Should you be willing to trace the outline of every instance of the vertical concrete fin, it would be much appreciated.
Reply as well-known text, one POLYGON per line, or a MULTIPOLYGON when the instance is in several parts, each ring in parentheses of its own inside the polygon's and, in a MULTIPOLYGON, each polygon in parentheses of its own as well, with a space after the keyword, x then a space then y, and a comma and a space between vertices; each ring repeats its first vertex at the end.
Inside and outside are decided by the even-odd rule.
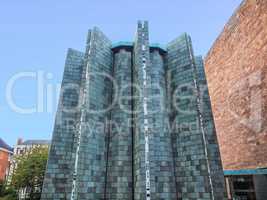
POLYGON ((214 199, 223 199, 224 195, 225 195, 224 191, 224 178, 221 158, 219 148, 216 132, 212 111, 209 93, 205 74, 204 65, 203 61, 202 56, 195 56, 194 61, 195 59, 195 70, 198 89, 199 97, 199 111, 202 118, 202 122, 203 134, 205 134, 208 161, 210 172, 210 178, 212 189, 214 193, 214 199))
POLYGON ((70 199, 75 159, 75 154, 77 145, 76 141, 77 137, 76 130, 76 125, 79 120, 78 116, 80 112, 80 93, 82 82, 81 83, 82 76, 84 57, 84 53, 82 53, 73 49, 69 49, 67 55, 61 88, 58 108, 53 132, 53 136, 51 145, 47 167, 43 185, 42 195, 41 200, 66 199, 70 199))
POLYGON ((106 172, 107 158, 107 144, 109 133, 108 123, 110 119, 110 109, 112 89, 112 60, 111 41, 96 27, 91 31, 89 31, 87 43, 86 60, 84 74, 85 79, 84 90, 84 103, 80 127, 80 150, 78 154, 77 173, 77 185, 74 197, 74 199, 82 199, 86 200, 103 199, 105 195, 106 172))
POLYGON ((149 158, 149 142, 150 138, 149 129, 149 123, 151 123, 151 119, 149 119, 147 111, 148 109, 148 89, 150 81, 149 73, 148 73, 150 64, 149 43, 148 23, 146 22, 138 21, 137 28, 136 36, 134 46, 133 73, 133 81, 135 86, 134 91, 134 96, 139 96, 134 102, 134 112, 136 113, 134 117, 135 128, 134 133, 134 184, 135 192, 134 196, 136 200, 150 199, 151 191, 150 165, 149 158))
MULTIPOLYGON (((218 147, 210 148, 213 145, 209 145, 207 136, 204 130, 202 113, 200 111, 200 97, 195 60, 190 36, 185 33, 169 43, 167 49, 167 54, 168 72, 170 78, 169 82, 171 104, 171 109, 170 118, 171 124, 179 128, 173 129, 173 147, 175 163, 175 168, 176 182, 178 190, 178 198, 202 198, 206 197, 212 199, 223 196, 223 187, 219 184, 213 183, 211 164, 209 154, 211 150, 213 155, 218 151, 218 147)), ((216 163, 217 167, 220 166, 220 163, 216 163)))

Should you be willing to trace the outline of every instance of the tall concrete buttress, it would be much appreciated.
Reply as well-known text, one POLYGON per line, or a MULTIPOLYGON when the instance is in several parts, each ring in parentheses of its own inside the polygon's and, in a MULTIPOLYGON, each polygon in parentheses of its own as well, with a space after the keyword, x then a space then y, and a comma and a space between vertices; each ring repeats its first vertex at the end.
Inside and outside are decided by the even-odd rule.
POLYGON ((170 120, 172 127, 172 137, 174 157, 176 182, 178 191, 178 199, 189 199, 193 200, 202 199, 212 200, 223 199, 224 193, 224 181, 222 176, 222 169, 220 159, 217 158, 218 154, 218 147, 217 142, 211 137, 216 133, 213 131, 207 131, 207 124, 203 124, 210 114, 210 110, 205 111, 201 109, 200 100, 199 81, 204 78, 197 79, 198 71, 196 67, 191 41, 191 38, 186 34, 183 35, 169 43, 167 49, 167 63, 168 67, 167 78, 169 92, 170 106, 170 120), (205 116, 205 120, 203 117, 203 112, 208 112, 205 116), (213 175, 218 173, 220 175, 213 175))
POLYGON ((60 199, 70 199, 71 195, 73 174, 75 163, 75 154, 77 147, 77 135, 76 124, 79 123, 80 107, 80 94, 82 75, 84 60, 84 54, 78 51, 69 48, 67 55, 61 88, 58 109, 56 116, 51 146, 43 186, 42 195, 41 199, 45 200, 60 199))
POLYGON ((85 77, 85 89, 83 93, 85 99, 84 102, 84 107, 81 108, 84 115, 81 119, 80 138, 80 149, 76 156, 77 162, 77 187, 73 189, 74 195, 74 199, 104 199, 105 195, 105 191, 107 156, 107 142, 109 135, 108 121, 110 120, 110 106, 112 90, 112 58, 111 43, 107 37, 102 32, 96 28, 89 32, 85 64, 85 69, 84 73, 85 77))
POLYGON ((146 199, 146 196, 150 196, 151 193, 155 193, 154 177, 150 176, 151 172, 151 163, 149 162, 151 157, 149 149, 150 145, 151 134, 149 132, 149 127, 151 124, 151 118, 148 114, 148 99, 149 87, 151 78, 148 71, 150 67, 149 41, 148 24, 147 22, 138 22, 138 25, 134 44, 133 57, 133 79, 134 89, 133 95, 135 98, 133 99, 134 123, 134 146, 133 151, 134 157, 133 161, 134 177, 134 196, 136 200, 146 199))
POLYGON ((212 111, 210 99, 204 68, 203 60, 201 56, 196 56, 195 59, 196 74, 198 86, 200 102, 200 106, 199 111, 202 116, 202 120, 203 130, 206 136, 207 144, 207 151, 209 159, 210 169, 210 174, 214 187, 214 193, 215 199, 223 199, 224 194, 221 190, 221 188, 224 188, 224 181, 223 183, 224 176, 222 166, 221 156, 220 154, 218 141, 216 136, 216 132, 214 123, 212 111))
POLYGON ((134 84, 140 88, 140 90, 134 94, 139 97, 134 102, 135 119, 134 146, 134 175, 135 199, 175 199, 176 193, 171 142, 171 134, 168 129, 167 125, 168 119, 168 114, 166 108, 166 91, 164 55, 164 51, 156 48, 149 47, 148 22, 139 22, 134 49, 134 84))
POLYGON ((124 42, 113 44, 97 27, 88 32, 85 54, 72 49, 68 51, 51 147, 42 192, 42 200, 123 200, 127 199, 140 200, 222 200, 224 193, 224 183, 219 151, 208 92, 205 87, 206 83, 202 59, 194 57, 190 36, 184 34, 168 44, 167 49, 155 44, 149 44, 148 22, 139 21, 134 43, 124 42))

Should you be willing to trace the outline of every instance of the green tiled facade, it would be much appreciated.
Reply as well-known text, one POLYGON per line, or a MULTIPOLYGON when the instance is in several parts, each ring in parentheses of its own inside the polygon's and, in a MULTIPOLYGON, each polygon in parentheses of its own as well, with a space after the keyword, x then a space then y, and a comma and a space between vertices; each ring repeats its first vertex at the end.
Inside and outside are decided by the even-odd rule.
POLYGON ((85 88, 83 93, 85 100, 85 104, 82 108, 82 112, 84 112, 84 116, 81 120, 80 150, 76 157, 78 156, 77 175, 77 186, 74 192, 74 198, 81 199, 103 199, 104 197, 106 176, 107 154, 107 150, 108 128, 105 126, 110 117, 109 111, 104 110, 108 110, 111 99, 112 87, 112 80, 108 78, 112 76, 112 52, 110 51, 111 43, 103 33, 95 27, 93 30, 89 32, 88 40, 85 63, 86 63, 84 71, 85 74, 83 87, 85 88))
POLYGON ((132 108, 132 99, 126 99, 132 96, 132 92, 131 87, 128 87, 128 84, 132 82, 132 70, 130 66, 132 65, 132 57, 131 52, 127 51, 123 49, 120 49, 119 52, 113 54, 114 60, 114 66, 113 77, 117 83, 117 87, 113 89, 113 94, 118 94, 111 99, 115 100, 117 98, 118 101, 114 102, 114 106, 112 107, 111 114, 112 122, 109 136, 108 159, 107 175, 106 196, 107 199, 121 200, 128 199, 132 199, 133 184, 132 149, 133 145, 132 144, 133 141, 132 136, 132 116, 131 112, 132 108), (117 128, 119 124, 120 128, 117 128))
POLYGON ((224 183, 219 150, 212 115, 202 59, 194 56, 190 37, 185 33, 168 44, 166 49, 159 44, 149 44, 149 36, 148 23, 139 21, 134 42, 120 42, 115 45, 97 28, 90 30, 88 34, 85 53, 70 49, 67 56, 61 92, 50 153, 42 193, 42 200, 123 200, 127 199, 144 200, 222 200, 224 195, 224 183))
POLYGON ((207 148, 209 159, 210 166, 211 176, 213 183, 217 187, 214 187, 214 193, 215 199, 223 199, 223 195, 225 195, 221 192, 221 188, 225 187, 224 186, 224 182, 220 181, 224 178, 224 175, 222 169, 222 165, 217 138, 215 133, 216 133, 213 117, 210 100, 209 92, 207 87, 207 83, 204 69, 204 65, 203 60, 201 56, 196 56, 195 59, 196 72, 197 76, 199 93, 200 93, 200 112, 203 118, 203 129, 205 133, 207 142, 208 142, 207 148))
MULTIPOLYGON (((134 183, 134 198, 137 200, 145 199, 147 193, 146 184, 150 184, 153 190, 154 185, 154 181, 150 177, 150 182, 146 183, 146 177, 151 175, 151 163, 145 163, 146 156, 151 158, 151 151, 146 154, 145 150, 146 146, 145 141, 145 120, 147 120, 147 124, 151 124, 151 118, 148 113, 145 117, 144 108, 144 99, 148 97, 149 93, 149 79, 149 74, 148 70, 150 66, 149 55, 149 42, 148 24, 139 22, 135 39, 133 54, 133 82, 134 86, 133 96, 138 97, 133 100, 134 120, 133 119, 134 127, 134 134, 133 136, 134 140, 133 153, 134 183), (146 78, 146 86, 143 84, 146 78), (143 68, 146 67, 146 70, 143 68), (145 78, 144 76, 148 76, 145 78)), ((149 146, 150 149, 151 142, 149 146)), ((149 138, 151 138, 151 134, 149 138)))
POLYGON ((79 99, 80 93, 78 92, 82 84, 81 82, 82 78, 84 54, 73 49, 69 49, 67 55, 65 66, 60 97, 55 123, 51 147, 46 172, 42 193, 42 199, 70 199, 71 193, 73 174, 75 162, 75 153, 77 146, 77 133, 75 125, 79 122, 79 117, 80 113, 79 106, 79 99))

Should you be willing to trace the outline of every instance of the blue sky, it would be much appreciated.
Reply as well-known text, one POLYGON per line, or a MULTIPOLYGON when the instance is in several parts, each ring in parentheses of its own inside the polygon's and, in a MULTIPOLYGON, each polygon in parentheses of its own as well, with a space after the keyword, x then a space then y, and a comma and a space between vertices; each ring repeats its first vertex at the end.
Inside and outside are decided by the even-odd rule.
MULTIPOLYGON (((17 113, 11 108, 6 99, 7 86, 13 76, 21 72, 34 73, 38 72, 44 74, 44 90, 51 87, 54 91, 57 84, 61 82, 67 48, 71 47, 80 50, 84 51, 87 30, 94 26, 98 26, 114 42, 122 40, 133 41, 137 19, 149 20, 150 26, 150 42, 166 43, 183 33, 187 32, 191 35, 196 55, 205 55, 232 14, 242 0, 225 0, 221 1, 207 0, 117 0, 110 1, 98 0, 49 0, 41 1, 31 0, 18 1, 10 1, 1 1, 0 6, 0 66, 1 70, 0 77, 0 137, 13 146, 19 136, 25 139, 51 139, 56 108, 56 97, 52 98, 52 111, 47 112, 46 105, 44 108, 45 112, 26 114, 17 113)), ((12 90, 13 99, 19 107, 30 108, 36 103, 37 95, 36 81, 32 78, 24 78, 18 80, 12 90)), ((46 100, 47 95, 43 95, 46 100)))

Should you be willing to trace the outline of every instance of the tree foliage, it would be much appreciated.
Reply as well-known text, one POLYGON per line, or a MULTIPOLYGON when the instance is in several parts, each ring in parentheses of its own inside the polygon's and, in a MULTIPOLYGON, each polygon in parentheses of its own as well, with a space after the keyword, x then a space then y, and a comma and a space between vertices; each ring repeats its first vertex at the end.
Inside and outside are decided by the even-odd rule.
POLYGON ((13 187, 7 187, 5 183, 6 182, 0 181, 0 200, 17 200, 17 193, 14 189, 13 187))
POLYGON ((29 152, 22 156, 19 156, 15 158, 15 163, 17 163, 16 169, 14 174, 12 177, 12 183, 11 185, 18 191, 25 189, 27 194, 27 198, 34 200, 40 199, 41 191, 45 172, 47 160, 48 158, 48 148, 46 147, 35 147, 29 152))

